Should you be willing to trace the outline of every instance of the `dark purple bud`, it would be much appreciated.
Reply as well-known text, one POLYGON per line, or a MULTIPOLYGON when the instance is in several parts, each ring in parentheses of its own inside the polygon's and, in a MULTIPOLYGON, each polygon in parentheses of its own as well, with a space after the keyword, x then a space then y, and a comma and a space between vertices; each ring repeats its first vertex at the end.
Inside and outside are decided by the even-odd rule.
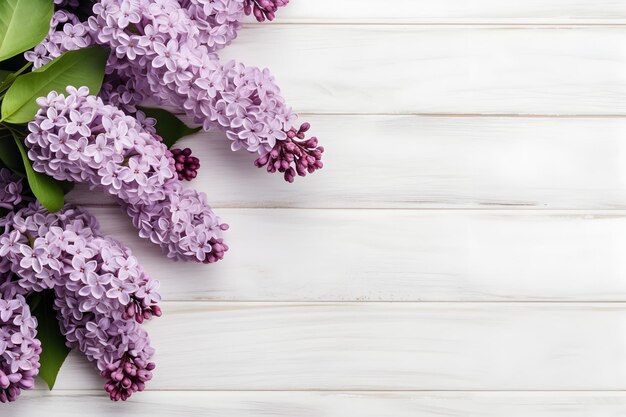
MULTIPOLYGON (((255 160, 255 166, 260 167, 267 165, 267 172, 282 172, 286 181, 293 182, 296 175, 305 176, 307 172, 312 173, 324 166, 320 161, 324 151, 323 147, 318 145, 318 140, 315 136, 305 141, 305 134, 311 127, 309 123, 303 123, 298 130, 292 129, 286 131, 287 138, 283 140, 279 140, 274 147, 269 153, 255 160)), ((281 6, 280 2, 287 2, 284 0, 267 0, 270 1, 276 1, 276 5, 281 6)))
POLYGON ((262 22, 266 20, 273 20, 275 17, 275 13, 279 7, 285 6, 288 2, 288 0, 244 0, 244 11, 246 15, 253 14, 257 21, 262 22))
POLYGON ((192 151, 188 148, 183 149, 173 149, 171 150, 173 157, 175 161, 175 167, 179 180, 185 180, 190 181, 197 177, 197 171, 200 166, 200 162, 198 158, 191 156, 192 151))

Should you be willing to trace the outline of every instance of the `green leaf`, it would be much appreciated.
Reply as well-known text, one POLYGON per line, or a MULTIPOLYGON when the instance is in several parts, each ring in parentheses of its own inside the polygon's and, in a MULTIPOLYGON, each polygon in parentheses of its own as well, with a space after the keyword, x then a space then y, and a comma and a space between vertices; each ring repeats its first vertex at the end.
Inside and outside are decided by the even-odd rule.
POLYGON ((42 352, 40 356, 40 364, 39 375, 47 384, 50 390, 54 387, 58 373, 70 350, 66 345, 66 340, 60 329, 55 310, 53 309, 54 299, 54 292, 51 290, 47 290, 28 298, 28 302, 31 307, 31 313, 36 317, 38 322, 37 329, 37 338, 41 341, 42 347, 42 352))
POLYGON ((55 212, 61 209, 64 204, 64 191, 59 182, 44 174, 34 171, 23 144, 19 138, 14 137, 16 145, 20 151, 30 189, 40 203, 50 212, 55 212))
POLYGON ((201 127, 193 128, 189 127, 185 124, 173 114, 166 110, 158 108, 150 108, 140 107, 139 109, 144 112, 148 116, 157 119, 156 128, 158 135, 162 137, 165 144, 170 149, 177 141, 183 137, 196 133, 201 130, 201 127))
POLYGON ((7 92, 2 103, 2 121, 16 124, 29 122, 33 119, 39 107, 36 102, 37 98, 46 96, 49 92, 54 91, 64 92, 67 86, 73 86, 77 87, 87 86, 93 95, 97 94, 101 87, 104 76, 104 68, 109 55, 109 51, 100 47, 92 47, 73 51, 67 52, 49 63, 30 73, 19 76, 13 83, 7 92))
POLYGON ((0 61, 7 59, 33 47, 42 41, 48 33, 54 8, 54 4, 52 0, 0 0, 0 61))
POLYGON ((0 160, 5 166, 13 171, 21 174, 25 173, 20 152, 17 146, 13 140, 11 140, 11 133, 7 131, 0 131, 0 160))

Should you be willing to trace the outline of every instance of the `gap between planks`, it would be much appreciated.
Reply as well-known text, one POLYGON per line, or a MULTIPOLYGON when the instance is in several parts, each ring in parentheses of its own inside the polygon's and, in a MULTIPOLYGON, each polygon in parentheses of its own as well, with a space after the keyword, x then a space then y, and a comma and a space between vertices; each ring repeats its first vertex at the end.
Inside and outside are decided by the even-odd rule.
POLYGON ((513 22, 477 22, 473 23, 460 21, 458 22, 376 22, 341 21, 335 22, 331 21, 325 22, 321 22, 307 21, 303 20, 298 22, 279 22, 281 21, 259 23, 255 22, 243 23, 243 29, 250 28, 255 28, 267 26, 277 27, 284 26, 368 26, 411 27, 471 27, 522 28, 572 28, 585 27, 622 28, 626 27, 626 20, 582 23, 584 22, 575 23, 557 22, 553 23, 513 22))
MULTIPOLYGON (((590 393, 624 394, 626 397, 626 390, 588 389, 556 390, 550 389, 542 390, 530 389, 526 390, 522 389, 490 389, 486 390, 480 389, 422 389, 369 389, 355 390, 333 389, 194 389, 176 389, 146 388, 146 391, 135 395, 141 395, 145 392, 174 393, 253 393, 257 392, 262 393, 341 393, 356 394, 395 393, 444 394, 449 393, 464 394, 483 393, 487 394, 510 393, 561 394, 590 393)), ((91 388, 54 388, 50 391, 50 395, 60 394, 61 396, 65 396, 69 393, 75 392, 83 395, 86 393, 102 396, 103 391, 91 388)), ((22 395, 35 394, 40 394, 47 391, 38 389, 34 389, 30 391, 25 391, 22 395)))

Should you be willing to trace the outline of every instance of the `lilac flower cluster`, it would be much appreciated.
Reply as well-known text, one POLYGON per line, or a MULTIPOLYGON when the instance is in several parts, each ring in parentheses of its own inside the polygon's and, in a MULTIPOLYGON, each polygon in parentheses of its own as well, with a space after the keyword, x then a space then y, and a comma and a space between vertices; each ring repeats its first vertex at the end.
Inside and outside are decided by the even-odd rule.
POLYGON ((144 390, 146 382, 152 378, 152 371, 156 366, 151 360, 155 350, 151 347, 147 332, 135 321, 127 320, 122 312, 116 311, 109 315, 97 311, 89 312, 82 311, 78 307, 81 303, 76 294, 61 288, 56 291, 55 307, 62 331, 67 338, 68 346, 84 353, 89 360, 96 362, 98 368, 106 381, 105 389, 109 394, 111 399, 115 401, 127 399, 135 392, 144 390))
POLYGON ((30 134, 26 141, 34 169, 59 179, 104 186, 110 193, 131 204, 138 202, 154 203, 163 199, 162 185, 174 178, 175 172, 172 158, 167 148, 140 125, 136 119, 109 105, 104 105, 102 100, 90 95, 86 86, 79 89, 67 87, 67 95, 51 92, 48 96, 37 99, 40 109, 35 118, 29 125, 30 134))
POLYGON ((233 62, 222 65, 216 55, 200 41, 200 29, 176 0, 162 0, 157 3, 146 0, 131 1, 103 0, 94 6, 94 16, 90 17, 88 23, 95 41, 111 48, 119 59, 125 59, 133 73, 146 81, 141 88, 148 91, 148 95, 161 101, 182 108, 207 130, 218 127, 225 129, 235 148, 243 147, 253 152, 269 151, 278 141, 286 138, 283 128, 289 129, 295 116, 285 104, 273 79, 267 70, 261 70, 233 62))
POLYGON ((28 154, 36 171, 43 172, 59 180, 87 183, 95 187, 101 187, 120 199, 142 236, 161 246, 168 257, 184 260, 197 260, 203 262, 214 262, 222 258, 227 247, 222 240, 222 232, 228 227, 219 221, 209 206, 204 194, 182 188, 179 183, 175 160, 172 154, 156 136, 150 122, 143 123, 112 106, 103 104, 102 99, 89 95, 88 89, 68 87, 67 96, 53 92, 46 97, 38 99, 40 109, 35 118, 29 125, 30 133, 26 139, 28 154))
POLYGON ((139 231, 139 235, 161 246, 168 257, 178 260, 194 260, 206 263, 213 263, 223 259, 225 253, 229 248, 224 242, 222 237, 223 231, 228 230, 228 225, 222 223, 213 215, 206 199, 206 195, 190 189, 185 189, 178 181, 172 181, 167 183, 164 189, 166 198, 157 204, 122 204, 132 220, 134 225, 139 231))
POLYGON ((150 279, 129 250, 113 239, 99 235, 96 219, 82 210, 68 206, 58 213, 49 213, 35 202, 8 215, 8 221, 0 238, 0 255, 10 266, 10 271, 20 278, 15 282, 26 291, 41 291, 47 289, 61 289, 67 294, 71 294, 77 302, 76 308, 80 313, 93 311, 110 316, 116 311, 126 320, 134 320, 140 323, 154 316, 161 316, 161 311, 157 304, 160 299, 158 292, 158 282, 150 279))
POLYGON ((150 360, 154 352, 146 333, 139 325, 145 320, 162 314, 157 304, 160 299, 157 282, 150 279, 129 250, 113 239, 100 236, 95 218, 82 210, 67 206, 60 213, 50 214, 35 201, 8 215, 4 223, 4 231, 0 238, 0 273, 4 280, 0 286, 0 401, 14 401, 21 389, 31 387, 38 368, 38 355, 41 351, 39 343, 34 339, 36 324, 24 302, 24 295, 46 289, 55 289, 55 308, 69 347, 77 349, 96 362, 106 381, 105 389, 113 400, 125 400, 134 392, 143 390, 146 382, 150 379, 155 365, 150 360))
MULTIPOLYGON (((273 19, 277 8, 287 4, 286 0, 101 0, 93 6, 93 15, 78 29, 72 18, 60 16, 53 20, 69 19, 62 29, 56 25, 44 42, 28 58, 37 64, 58 56, 64 51, 80 48, 78 43, 101 44, 113 50, 107 66, 107 74, 101 95, 105 101, 130 112, 135 111, 137 104, 148 98, 182 109, 206 130, 223 130, 231 141, 231 149, 236 150, 243 149, 265 156, 275 149, 282 149, 297 117, 287 105, 269 71, 243 65, 234 61, 221 63, 215 52, 230 43, 235 37, 243 15, 253 13, 258 20, 273 19)), ((299 146, 300 153, 317 158, 319 147, 299 146)), ((297 165, 293 168, 300 173, 312 172, 307 169, 298 171, 297 165)), ((298 142, 294 136, 290 142, 298 142)), ((287 175, 292 181, 295 176, 287 175)))
POLYGON ((39 356, 42 350, 40 341, 36 337, 37 320, 32 316, 23 294, 16 294, 17 290, 11 288, 15 286, 11 281, 12 273, 0 273, 0 286, 3 290, 0 294, 0 402, 4 403, 16 400, 23 389, 31 389, 34 385, 34 379, 39 371, 39 356))

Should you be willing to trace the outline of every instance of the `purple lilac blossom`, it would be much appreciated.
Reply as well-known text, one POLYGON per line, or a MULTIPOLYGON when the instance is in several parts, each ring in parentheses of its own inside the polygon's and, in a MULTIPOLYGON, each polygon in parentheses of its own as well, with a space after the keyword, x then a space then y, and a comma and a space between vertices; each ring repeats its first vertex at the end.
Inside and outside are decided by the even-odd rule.
POLYGON ((77 310, 84 312, 95 311, 109 316, 118 311, 125 319, 140 322, 162 314, 157 304, 160 299, 158 292, 158 282, 150 279, 132 254, 130 250, 111 238, 100 236, 96 219, 85 211, 69 206, 57 213, 48 213, 37 201, 9 215, 4 232, 0 237, 0 256, 9 262, 11 271, 18 277, 17 284, 27 291, 41 291, 47 289, 62 289, 67 293, 73 293, 78 303, 77 310))
POLYGON ((286 134, 280 130, 283 124, 289 124, 295 116, 285 104, 268 72, 230 62, 222 66, 218 57, 199 41, 201 31, 176 0, 161 0, 157 5, 146 0, 136 1, 103 0, 94 6, 94 16, 90 17, 88 22, 96 42, 110 47, 119 59, 124 59, 139 77, 145 81, 141 87, 152 93, 153 98, 184 109, 207 129, 219 127, 226 128, 234 142, 234 150, 244 147, 253 152, 274 146, 276 141, 286 134), (264 131, 270 120, 277 121, 271 135, 264 131), (128 44, 138 45, 132 56, 128 53, 128 44))
MULTIPOLYGON (((298 137, 287 138, 297 116, 287 106, 269 70, 251 67, 232 61, 222 64, 215 52, 234 38, 243 11, 253 12, 257 18, 272 18, 276 8, 287 4, 285 0, 221 1, 188 0, 181 3, 176 0, 102 0, 93 6, 94 15, 78 30, 72 22, 72 31, 89 32, 91 41, 108 47, 114 51, 107 65, 107 76, 101 94, 106 101, 132 113, 139 102, 149 98, 182 109, 206 130, 223 130, 231 141, 231 149, 236 150, 244 148, 263 157, 271 152, 291 155, 283 159, 273 171, 285 172, 285 179, 292 182, 295 174, 304 175, 321 168, 321 148, 299 147, 299 152, 293 153, 291 144, 299 141, 298 137), (288 168, 278 169, 286 163, 288 168)), ((63 51, 78 48, 74 39, 69 39, 64 26, 50 33, 49 39, 35 49, 36 56, 26 56, 36 63, 57 56, 63 51)))
MULTIPOLYGON (((62 330, 66 337, 68 346, 79 350, 96 363, 106 381, 105 388, 112 400, 125 400, 134 392, 143 390, 155 366, 150 360, 154 352, 146 333, 139 325, 143 320, 162 313, 156 304, 160 299, 158 292, 158 282, 149 280, 129 250, 110 238, 100 237, 96 220, 84 211, 66 206, 60 213, 50 214, 36 202, 8 214, 0 225, 4 230, 0 238, 0 402, 14 401, 23 389, 31 388, 38 372, 41 344, 35 339, 37 321, 31 315, 24 297, 34 290, 53 287, 56 295, 55 305, 62 330)), ((17 201, 22 191, 12 187, 12 196, 7 201, 17 201)), ((1 176, 5 181, 9 176, 1 176)))
POLYGON ((56 179, 87 183, 94 187, 101 187, 119 198, 142 236, 161 246, 168 257, 180 260, 196 260, 202 262, 214 262, 221 259, 228 248, 223 242, 222 235, 227 228, 212 211, 204 194, 181 187, 172 154, 154 133, 153 124, 142 115, 139 120, 127 115, 115 107, 104 104, 101 98, 90 96, 86 88, 77 89, 68 86, 67 96, 53 92, 37 101, 41 108, 29 126, 30 133, 26 139, 28 154, 36 171, 45 173, 56 179))
POLYGON ((224 242, 222 237, 223 231, 228 230, 228 225, 221 223, 212 213, 204 193, 199 193, 194 190, 184 188, 177 180, 166 183, 166 199, 156 204, 123 204, 134 225, 139 231, 139 235, 161 246, 167 256, 174 259, 193 260, 206 263, 213 263, 223 259, 225 252, 230 248, 224 242))
MULTIPOLYGON (((286 104, 269 71, 243 65, 234 61, 221 64, 217 55, 200 41, 201 31, 187 9, 182 8, 176 0, 159 0, 159 8, 147 0, 103 0, 93 7, 94 15, 89 18, 88 23, 95 41, 112 49, 118 58, 125 59, 137 79, 146 80, 142 85, 136 85, 137 89, 144 91, 143 95, 183 109, 207 130, 216 129, 225 130, 234 151, 243 148, 264 156, 273 150, 284 153, 288 133, 296 116, 286 104), (130 44, 137 46, 131 55, 127 52, 130 44)), ((322 150, 302 146, 299 153, 287 152, 293 157, 282 159, 289 167, 285 179, 292 180, 295 174, 302 175, 322 168, 321 161, 315 157, 305 170, 297 168, 300 161, 316 153, 321 156, 322 150)), ((291 142, 299 141, 297 137, 292 137, 291 142)))
POLYGON ((137 322, 124 319, 123 314, 118 311, 113 312, 109 315, 100 313, 96 311, 82 311, 79 306, 81 302, 74 293, 58 287, 54 304, 61 329, 67 340, 68 347, 79 350, 85 354, 89 360, 95 362, 106 382, 104 387, 111 399, 115 401, 127 399, 135 392, 144 390, 146 382, 152 378, 152 371, 156 366, 151 360, 155 350, 151 346, 147 333, 137 322))
POLYGON ((38 374, 40 365, 39 356, 42 350, 40 341, 36 337, 37 320, 31 316, 30 309, 21 291, 12 280, 13 275, 9 273, 0 273, 0 402, 4 403, 15 401, 20 394, 22 390, 32 388, 35 382, 34 378, 38 374))

